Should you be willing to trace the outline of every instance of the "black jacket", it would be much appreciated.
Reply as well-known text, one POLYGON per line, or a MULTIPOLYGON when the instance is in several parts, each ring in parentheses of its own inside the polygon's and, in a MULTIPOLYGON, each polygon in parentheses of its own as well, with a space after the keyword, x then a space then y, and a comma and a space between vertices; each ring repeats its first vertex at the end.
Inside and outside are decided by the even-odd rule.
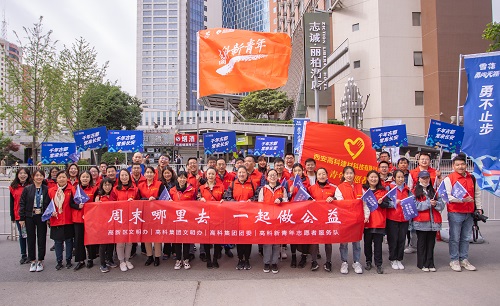
MULTIPOLYGON (((33 217, 33 212, 36 190, 35 184, 32 184, 26 187, 25 187, 22 193, 20 200, 20 209, 19 213, 21 221, 25 221, 27 217, 33 217)), ((42 184, 40 188, 41 188, 42 192, 42 214, 46 210, 50 202, 50 198, 48 194, 48 187, 42 184)))

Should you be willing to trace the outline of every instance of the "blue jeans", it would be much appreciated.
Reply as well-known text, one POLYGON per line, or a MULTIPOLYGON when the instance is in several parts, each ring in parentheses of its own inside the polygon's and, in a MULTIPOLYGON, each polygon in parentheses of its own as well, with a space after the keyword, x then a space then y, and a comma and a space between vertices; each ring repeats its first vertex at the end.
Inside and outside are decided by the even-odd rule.
POLYGON ((55 244, 55 248, 56 258, 57 262, 62 262, 63 258, 63 243, 65 243, 66 260, 68 264, 72 260, 73 242, 73 238, 69 238, 71 239, 61 240, 54 240, 55 244))
POLYGON ((473 218, 471 213, 452 213, 448 212, 449 232, 449 250, 451 262, 452 261, 468 259, 469 242, 472 234, 473 218))
POLYGON ((22 257, 26 257, 27 255, 27 249, 26 251, 27 245, 27 238, 23 238, 22 235, 21 225, 20 225, 19 221, 15 221, 19 234, 19 239, 21 254, 22 257))
MULTIPOLYGON (((352 242, 353 256, 353 262, 358 262, 360 261, 361 251, 361 246, 359 241, 357 242, 352 242)), ((341 257, 342 262, 347 262, 348 260, 348 243, 341 243, 339 248, 341 257)))

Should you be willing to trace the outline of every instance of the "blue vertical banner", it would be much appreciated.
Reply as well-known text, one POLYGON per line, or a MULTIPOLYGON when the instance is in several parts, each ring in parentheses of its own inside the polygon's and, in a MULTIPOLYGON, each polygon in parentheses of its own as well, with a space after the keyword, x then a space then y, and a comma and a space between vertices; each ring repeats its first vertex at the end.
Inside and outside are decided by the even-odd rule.
POLYGON ((464 61, 468 84, 468 92, 466 102, 464 106, 464 135, 462 149, 475 162, 474 174, 477 178, 477 182, 480 188, 491 192, 500 197, 499 181, 500 179, 500 162, 498 158, 500 153, 500 52, 489 53, 465 55, 464 61))
POLYGON ((116 130, 109 130, 108 133, 108 152, 143 152, 144 148, 144 142, 143 131, 116 130))
POLYGON ((72 161, 72 156, 76 155, 76 143, 44 142, 42 144, 41 156, 42 164, 49 164, 53 163, 58 164, 65 164, 72 161))
POLYGON ((298 155, 300 152, 303 141, 303 137, 304 133, 303 132, 305 123, 310 121, 310 119, 308 118, 294 118, 293 121, 294 126, 293 139, 293 150, 294 155, 298 155))
POLYGON ((204 146, 205 154, 209 155, 214 154, 219 154, 233 152, 237 152, 236 145, 236 134, 233 130, 233 132, 228 132, 206 133, 204 135, 204 146))
POLYGON ((78 153, 89 150, 105 148, 107 145, 107 130, 105 126, 101 127, 93 128, 91 129, 81 130, 73 132, 74 137, 78 153))
POLYGON ((462 144, 464 131, 463 127, 440 121, 431 119, 429 128, 428 133, 425 144, 432 147, 439 146, 437 147, 442 147, 444 151, 458 153, 460 152, 462 144))
POLYGON ((370 132, 372 143, 372 147, 375 149, 379 149, 383 147, 387 147, 391 146, 398 147, 404 147, 408 146, 408 139, 406 129, 406 125, 396 125, 392 126, 386 126, 382 127, 370 128, 370 132))
POLYGON ((284 158, 285 150, 285 144, 286 140, 285 138, 271 137, 256 136, 256 139, 254 151, 254 155, 258 156, 263 155, 271 157, 280 157, 284 158))

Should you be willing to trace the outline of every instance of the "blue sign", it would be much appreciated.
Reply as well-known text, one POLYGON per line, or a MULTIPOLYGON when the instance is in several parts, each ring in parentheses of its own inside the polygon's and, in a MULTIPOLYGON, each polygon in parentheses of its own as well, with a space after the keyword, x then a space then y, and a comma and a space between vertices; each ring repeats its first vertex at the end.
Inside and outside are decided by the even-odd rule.
POLYGON ((233 132, 228 132, 208 133, 204 134, 204 146, 205 154, 209 155, 214 154, 226 153, 233 152, 237 152, 236 145, 236 134, 233 130, 233 132))
POLYGON ((408 221, 418 216, 418 213, 416 205, 414 196, 410 196, 410 197, 403 199, 400 204, 401 204, 404 217, 404 219, 408 221))
POLYGON ((254 151, 254 155, 258 156, 263 155, 276 157, 280 157, 284 158, 285 150, 285 143, 286 139, 284 138, 270 137, 256 136, 256 139, 254 151))
POLYGON ((500 196, 499 182, 500 176, 500 138, 500 52, 468 55, 464 56, 465 69, 467 74, 468 86, 468 93, 466 102, 464 106, 464 133, 462 149, 475 163, 474 175, 476 176, 479 187, 500 196))
POLYGON ((375 149, 380 149, 383 147, 387 147, 391 146, 398 147, 404 147, 408 146, 408 141, 406 129, 406 125, 397 125, 393 126, 386 126, 382 127, 370 128, 370 131, 372 143, 372 147, 375 149))
POLYGON ((303 141, 304 131, 304 129, 305 123, 310 121, 310 119, 308 118, 294 118, 293 121, 294 127, 293 146, 294 154, 297 155, 300 153, 303 141))
POLYGON ((95 128, 77 131, 73 133, 78 153, 89 150, 98 149, 102 148, 107 146, 107 131, 105 126, 95 128))
POLYGON ((444 122, 439 121, 431 119, 427 138, 425 144, 432 147, 437 146, 441 146, 444 151, 451 152, 460 153, 463 137, 463 127, 444 122))
POLYGON ((49 164, 53 163, 60 164, 65 164, 73 160, 69 157, 76 152, 76 143, 69 143, 47 142, 43 142, 42 147, 41 154, 42 164, 49 164))
POLYGON ((143 131, 116 130, 109 130, 108 133, 108 152, 143 152, 144 147, 143 140, 143 131))

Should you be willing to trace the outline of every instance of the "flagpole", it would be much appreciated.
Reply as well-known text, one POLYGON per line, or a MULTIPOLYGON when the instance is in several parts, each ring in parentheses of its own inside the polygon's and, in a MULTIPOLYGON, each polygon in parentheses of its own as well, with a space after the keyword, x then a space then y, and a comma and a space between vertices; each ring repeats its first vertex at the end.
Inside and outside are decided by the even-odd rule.
POLYGON ((458 80, 458 91, 457 106, 456 121, 456 125, 458 126, 460 125, 459 114, 460 107, 461 91, 461 80, 462 64, 462 60, 463 56, 461 53, 459 56, 459 61, 458 80))

